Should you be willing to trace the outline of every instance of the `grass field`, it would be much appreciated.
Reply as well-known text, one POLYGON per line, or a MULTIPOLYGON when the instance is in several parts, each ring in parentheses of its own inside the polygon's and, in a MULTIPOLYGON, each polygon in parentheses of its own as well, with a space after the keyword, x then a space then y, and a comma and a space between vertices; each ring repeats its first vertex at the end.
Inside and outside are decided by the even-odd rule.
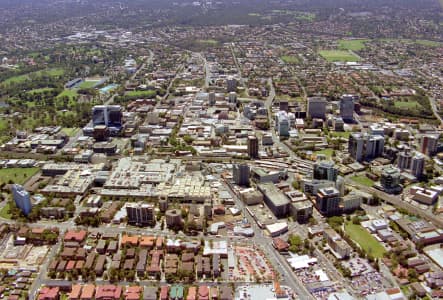
POLYGON ((72 137, 76 135, 80 129, 78 128, 62 128, 62 130, 61 131, 70 137, 72 137))
POLYGON ((395 101, 394 104, 394 106, 398 108, 411 109, 418 108, 422 106, 416 101, 395 101))
POLYGON ((53 88, 45 87, 47 88, 40 88, 31 90, 26 93, 32 94, 41 93, 43 93, 44 92, 53 90, 53 88))
POLYGON ((87 89, 92 88, 99 82, 97 81, 89 81, 88 80, 81 82, 81 83, 78 87, 81 89, 87 89))
POLYGON ((30 79, 33 77, 40 77, 44 75, 47 75, 53 77, 60 76, 64 74, 64 70, 59 68, 52 68, 54 69, 50 69, 38 71, 26 74, 11 77, 2 82, 2 84, 4 84, 19 83, 30 79))
POLYGON ((284 56, 281 57, 281 58, 285 63, 290 64, 294 64, 298 63, 299 60, 298 59, 296 56, 292 56, 286 55, 284 56))
POLYGON ((315 151, 315 154, 323 154, 327 156, 325 157, 331 158, 332 156, 332 154, 334 150, 329 148, 321 150, 318 151, 315 151))
POLYGON ((65 89, 64 91, 60 93, 57 97, 58 98, 65 96, 67 96, 71 99, 75 98, 79 95, 78 94, 75 90, 65 89))
POLYGON ((5 169, 0 169, 0 184, 4 183, 8 183, 10 180, 18 184, 23 184, 31 177, 36 174, 39 170, 39 168, 9 168, 5 169))
POLYGON ((349 132, 341 132, 333 131, 335 132, 331 132, 331 136, 334 137, 341 137, 346 138, 348 139, 351 133, 349 132))
POLYGON ((151 98, 155 97, 156 93, 155 91, 150 90, 148 91, 130 91, 126 93, 127 96, 132 97, 144 97, 151 98))
POLYGON ((9 203, 7 203, 0 211, 0 217, 6 219, 11 219, 11 215, 9 211, 10 207, 9 203))
POLYGON ((340 49, 345 50, 359 51, 365 48, 365 43, 369 41, 370 40, 364 39, 355 39, 351 40, 340 40, 338 41, 339 47, 340 49))
POLYGON ((365 176, 354 176, 350 178, 350 179, 355 182, 369 187, 372 187, 374 183, 371 179, 365 176))
POLYGON ((0 119, 0 131, 2 131, 6 129, 7 129, 8 125, 8 121, 4 119, 0 119))
POLYGON ((348 51, 344 50, 323 50, 319 51, 319 53, 323 58, 330 62, 356 62, 360 61, 360 58, 348 51))
POLYGON ((386 251, 380 243, 365 229, 360 225, 353 224, 352 222, 347 222, 345 225, 345 230, 349 237, 353 240, 360 245, 360 246, 366 253, 371 255, 376 258, 381 258, 386 251))

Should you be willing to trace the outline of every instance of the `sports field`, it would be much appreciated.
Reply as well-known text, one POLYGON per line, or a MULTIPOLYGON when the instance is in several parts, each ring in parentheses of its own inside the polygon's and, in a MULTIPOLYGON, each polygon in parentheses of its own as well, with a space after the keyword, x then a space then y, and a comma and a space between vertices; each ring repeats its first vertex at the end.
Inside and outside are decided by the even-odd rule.
POLYGON ((346 50, 323 50, 319 51, 319 53, 323 58, 330 62, 356 62, 361 61, 359 60, 361 59, 351 52, 346 50))

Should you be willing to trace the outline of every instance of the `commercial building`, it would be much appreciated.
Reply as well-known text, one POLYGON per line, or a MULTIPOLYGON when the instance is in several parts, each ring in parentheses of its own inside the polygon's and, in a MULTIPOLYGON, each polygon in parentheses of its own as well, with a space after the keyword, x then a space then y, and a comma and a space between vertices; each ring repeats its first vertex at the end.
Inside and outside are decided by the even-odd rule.
POLYGON ((431 189, 425 189, 418 186, 412 186, 410 190, 410 194, 412 195, 412 199, 419 202, 427 205, 431 205, 435 203, 437 201, 438 197, 438 192, 431 189))
POLYGON ((398 153, 397 160, 397 167, 401 170, 403 170, 410 169, 412 160, 412 155, 409 149, 408 149, 398 153))
POLYGON ((247 139, 247 148, 248 154, 250 158, 257 158, 258 156, 259 146, 258 139, 256 136, 250 135, 247 139))
POLYGON ((388 167, 383 169, 380 179, 380 184, 382 189, 388 193, 397 193, 401 191, 402 190, 402 186, 400 184, 400 170, 394 167, 388 167))
POLYGON ((351 123, 354 119, 354 96, 352 95, 343 95, 340 100, 340 114, 341 118, 345 121, 351 121, 351 123))
POLYGON ((425 156, 420 153, 414 153, 416 154, 412 157, 411 168, 411 174, 418 178, 420 178, 423 174, 424 167, 425 165, 425 156))
POLYGON ((17 184, 13 184, 11 188, 13 194, 13 198, 17 207, 21 210, 24 215, 28 215, 31 211, 32 207, 30 196, 30 195, 23 187, 23 186, 17 184))
POLYGON ((330 216, 339 214, 341 212, 340 205, 340 198, 339 191, 335 188, 331 187, 333 188, 323 188, 318 191, 316 199, 316 206, 320 213, 324 215, 330 216))
POLYGON ((120 105, 100 105, 92 107, 92 118, 93 126, 104 125, 110 128, 115 128, 120 129, 122 126, 122 109, 120 105))
POLYGON ((227 87, 227 91, 228 93, 233 92, 235 92, 237 88, 237 81, 234 77, 230 76, 231 77, 228 77, 226 81, 227 87))
POLYGON ((304 201, 295 202, 291 203, 290 210, 291 210, 291 214, 295 220, 296 220, 300 223, 306 223, 312 215, 313 211, 313 207, 312 203, 308 200, 304 200, 304 201))
POLYGON ((362 197, 360 194, 353 191, 352 192, 346 195, 342 198, 342 203, 343 211, 346 212, 351 212, 356 210, 361 207, 360 206, 362 202, 362 197))
POLYGON ((332 161, 321 161, 316 163, 315 163, 313 167, 313 179, 322 180, 336 181, 337 180, 338 170, 332 161))
POLYGON ((264 197, 264 201, 277 218, 286 217, 289 213, 289 209, 290 203, 288 199, 274 184, 270 183, 258 184, 258 189, 263 193, 264 197))
POLYGON ((309 118, 313 119, 315 118, 319 118, 324 120, 326 117, 326 106, 327 100, 323 97, 310 97, 312 98, 308 98, 307 110, 307 114, 309 118))
POLYGON ((233 167, 233 179, 234 183, 240 186, 249 186, 250 168, 247 164, 234 164, 233 167))
POLYGON ((142 225, 152 225, 155 223, 154 206, 151 204, 144 203, 138 202, 140 203, 127 203, 126 205, 126 209, 128 221, 129 224, 142 225))
POLYGON ((426 134, 421 137, 420 152, 426 155, 431 156, 435 155, 437 151, 438 142, 439 138, 439 134, 426 134))
POLYGON ((276 118, 275 122, 277 131, 280 137, 281 136, 289 136, 290 123, 288 115, 289 114, 285 111, 278 111, 275 117, 276 118))
POLYGON ((167 210, 165 214, 166 222, 168 228, 172 228, 177 226, 181 226, 183 222, 182 220, 181 211, 177 209, 170 209, 172 210, 167 210))
POLYGON ((379 157, 383 154, 384 146, 384 137, 379 135, 371 135, 360 133, 353 133, 349 138, 348 146, 348 150, 352 158, 353 158, 357 161, 367 160, 379 157))
POLYGON ((349 257, 352 250, 352 249, 347 242, 343 240, 339 234, 332 229, 329 228, 324 230, 324 237, 326 240, 334 255, 341 259, 349 257))

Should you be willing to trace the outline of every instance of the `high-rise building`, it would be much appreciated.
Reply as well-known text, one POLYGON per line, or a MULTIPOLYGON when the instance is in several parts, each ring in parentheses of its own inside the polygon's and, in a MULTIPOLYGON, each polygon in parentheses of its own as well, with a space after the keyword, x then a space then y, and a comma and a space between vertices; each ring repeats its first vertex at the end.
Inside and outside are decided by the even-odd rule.
POLYGON ((323 97, 310 97, 312 98, 308 98, 307 113, 308 117, 312 119, 317 118, 325 119, 326 117, 326 106, 327 100, 323 97))
POLYGON ((247 148, 248 154, 250 158, 256 158, 258 157, 259 145, 258 139, 256 136, 252 135, 249 135, 247 139, 247 148))
POLYGON ((289 136, 289 132, 290 124, 288 113, 285 111, 279 111, 276 115, 276 125, 279 136, 289 136))
POLYGON ((340 100, 340 114, 341 118, 345 121, 351 121, 351 123, 354 119, 354 96, 350 95, 343 95, 340 100))
POLYGON ((410 169, 412 160, 412 154, 411 154, 409 149, 399 153, 397 156, 397 167, 401 170, 410 169))
POLYGON ((232 91, 234 92, 230 92, 228 96, 228 102, 231 103, 237 103, 237 96, 236 92, 232 91))
POLYGON ((240 186, 249 186, 250 168, 247 164, 234 164, 233 167, 233 179, 235 183, 236 184, 240 186))
POLYGON ((368 136, 366 140, 365 159, 371 159, 376 158, 382 156, 384 148, 384 143, 385 141, 383 136, 377 135, 371 135, 373 136, 368 136))
POLYGON ((340 206, 340 197, 339 192, 336 188, 330 187, 332 188, 324 188, 319 190, 316 197, 316 205, 318 210, 324 215, 330 216, 340 214, 341 211, 340 206))
POLYGON ((23 186, 17 184, 13 184, 11 188, 13 194, 13 198, 17 207, 21 210, 23 214, 27 216, 30 212, 32 208, 31 200, 30 199, 30 195, 23 187, 23 186))
POLYGON ((400 184, 400 170, 394 167, 388 167, 383 169, 380 179, 380 182, 381 186, 386 192, 391 193, 395 193, 402 190, 402 188, 400 184))
POLYGON ((237 88, 237 81, 234 77, 230 76, 231 77, 228 77, 226 81, 227 85, 227 90, 228 94, 230 92, 235 92, 237 88))
POLYGON ((383 154, 384 146, 384 137, 379 135, 370 135, 359 133, 354 133, 349 137, 348 146, 348 150, 351 156, 357 161, 361 161, 376 158, 383 154))
POLYGON ((216 97, 215 92, 210 92, 208 95, 209 106, 214 106, 216 102, 216 97))
POLYGON ((425 163, 425 157, 420 153, 414 153, 416 154, 412 157, 411 168, 411 174, 418 178, 422 176, 423 174, 424 167, 425 163))
POLYGON ((151 225, 155 224, 154 206, 151 204, 139 202, 140 203, 127 203, 126 208, 127 215, 128 221, 129 224, 140 225, 144 226, 145 225, 151 225))
POLYGON ((116 127, 118 128, 122 126, 122 109, 120 105, 97 105, 92 108, 92 121, 94 126, 100 125, 104 125, 110 127, 116 127))
POLYGON ((421 137, 421 141, 420 150, 423 154, 430 156, 432 156, 436 154, 438 144, 439 136, 438 134, 426 134, 421 137))
POLYGON ((335 181, 337 180, 338 170, 332 161, 321 161, 316 163, 315 163, 313 167, 313 179, 324 180, 335 181))

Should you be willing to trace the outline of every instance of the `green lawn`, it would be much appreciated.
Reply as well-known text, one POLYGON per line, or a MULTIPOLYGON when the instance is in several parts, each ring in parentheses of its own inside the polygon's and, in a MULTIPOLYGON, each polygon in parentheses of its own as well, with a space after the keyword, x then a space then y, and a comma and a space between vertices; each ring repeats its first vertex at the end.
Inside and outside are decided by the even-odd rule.
POLYGON ((443 46, 443 43, 437 41, 423 40, 416 40, 414 41, 417 45, 418 44, 431 47, 439 47, 443 46))
POLYGON ((411 109, 418 108, 422 106, 416 101, 395 101, 394 104, 394 106, 398 108, 411 109))
POLYGON ((4 183, 8 183, 10 180, 15 183, 19 184, 23 184, 31 177, 36 174, 39 170, 39 168, 8 168, 6 169, 0 169, 0 184, 4 183))
POLYGON ((10 206, 8 202, 0 211, 0 217, 6 219, 11 219, 12 214, 11 216, 9 209, 10 209, 10 206))
POLYGON ((352 132, 341 132, 333 131, 335 132, 331 132, 331 136, 334 137, 340 137, 348 139, 351 133, 352 132))
POLYGON ((132 97, 144 97, 151 98, 155 97, 156 93, 156 91, 150 90, 146 91, 130 91, 126 93, 127 96, 132 97))
POLYGON ((0 119, 0 131, 2 131, 8 128, 8 121, 4 119, 0 119))
POLYGON ((370 40, 364 39, 355 39, 351 40, 340 40, 338 41, 339 47, 342 50, 346 50, 359 51, 365 48, 365 43, 369 41, 370 40))
POLYGON ((72 137, 76 135, 80 129, 78 128, 62 128, 62 130, 61 131, 70 137, 72 137))
POLYGON ((374 182, 369 178, 365 176, 354 176, 350 178, 353 181, 359 184, 364 185, 370 187, 372 187, 374 184, 374 182))
POLYGON ((332 154, 334 150, 329 148, 321 150, 318 151, 315 151, 315 154, 322 154, 326 155, 327 158, 331 158, 332 156, 332 154))
POLYGON ((345 230, 347 234, 353 240, 369 255, 369 254, 376 258, 381 258, 386 251, 382 245, 365 229, 360 225, 353 224, 352 222, 346 222, 345 225, 345 230))
POLYGON ((346 50, 322 50, 318 52, 323 58, 330 62, 357 62, 361 59, 352 53, 346 50))
POLYGON ((44 92, 53 90, 53 88, 45 87, 47 88, 40 88, 31 90, 26 93, 32 94, 41 93, 43 93, 44 92))
POLYGON ((282 56, 281 58, 285 63, 290 64, 294 64, 298 63, 298 58, 296 56, 284 55, 286 56, 282 56))
POLYGON ((81 82, 81 83, 78 87, 81 89, 87 89, 92 88, 99 82, 97 81, 89 81, 88 80, 81 82))
POLYGON ((65 96, 67 96, 71 99, 75 98, 79 95, 78 94, 76 90, 66 89, 64 91, 60 93, 57 97, 58 98, 65 96))
POLYGON ((52 68, 54 69, 50 69, 38 71, 26 74, 14 76, 9 78, 2 82, 2 84, 20 83, 30 79, 33 77, 40 77, 44 75, 47 75, 53 77, 60 76, 64 74, 64 70, 59 68, 52 68))

